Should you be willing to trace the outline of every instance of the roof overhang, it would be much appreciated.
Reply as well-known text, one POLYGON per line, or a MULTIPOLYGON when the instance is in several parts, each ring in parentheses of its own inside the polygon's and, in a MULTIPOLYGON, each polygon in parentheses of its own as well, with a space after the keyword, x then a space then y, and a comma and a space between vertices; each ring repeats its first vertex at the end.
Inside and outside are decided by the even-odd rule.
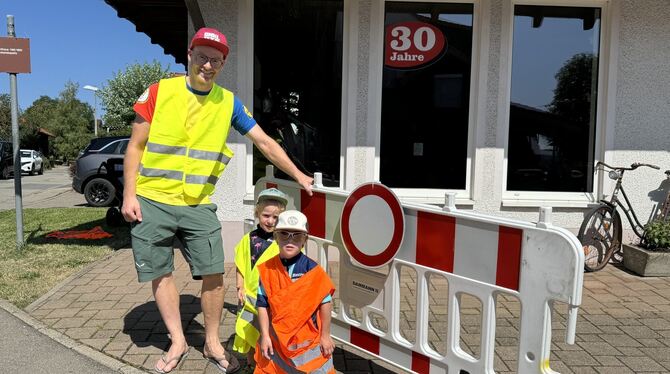
POLYGON ((173 56, 176 62, 186 66, 186 57, 188 34, 188 11, 184 0, 105 0, 106 3, 116 10, 118 17, 127 19, 135 25, 136 31, 146 34, 150 39, 152 43, 162 47, 165 54, 173 56))

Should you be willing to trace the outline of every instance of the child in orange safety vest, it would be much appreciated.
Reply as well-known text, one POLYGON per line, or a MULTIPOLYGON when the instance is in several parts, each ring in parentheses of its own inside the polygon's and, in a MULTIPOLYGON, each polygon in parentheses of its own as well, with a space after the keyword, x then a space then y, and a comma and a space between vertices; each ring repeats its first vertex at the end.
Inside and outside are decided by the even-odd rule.
POLYGON ((256 304, 260 328, 260 336, 255 353, 256 367, 254 373, 335 373, 332 357, 334 343, 330 335, 330 328, 332 305, 332 298, 335 288, 325 270, 309 258, 301 251, 307 240, 307 218, 299 211, 289 210, 280 214, 273 234, 279 246, 279 254, 258 266, 260 277, 256 304))

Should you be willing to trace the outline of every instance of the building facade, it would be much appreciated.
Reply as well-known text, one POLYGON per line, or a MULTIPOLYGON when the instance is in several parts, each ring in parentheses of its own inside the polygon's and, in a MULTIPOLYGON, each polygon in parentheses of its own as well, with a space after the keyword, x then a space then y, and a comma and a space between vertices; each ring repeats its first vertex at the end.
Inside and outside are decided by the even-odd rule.
MULTIPOLYGON (((446 191, 456 193, 458 208, 534 221, 540 206, 553 206, 553 224, 576 231, 589 207, 612 191, 614 183, 594 165, 599 161, 622 167, 638 162, 658 165, 662 170, 643 168, 627 173, 623 184, 639 217, 646 223, 670 187, 662 171, 670 169, 670 21, 670 3, 666 0, 513 0, 438 1, 332 0, 203 0, 187 2, 190 13, 187 42, 200 21, 227 34, 232 49, 218 83, 234 91, 250 109, 264 129, 283 144, 296 163, 309 172, 322 171, 325 184, 351 190, 363 182, 380 181, 393 189, 402 200, 443 205, 446 191)), ((263 173, 265 162, 247 139, 231 131, 229 142, 236 155, 226 170, 213 200, 219 205, 219 217, 227 229, 241 230, 241 220, 252 217, 253 183, 263 173)))

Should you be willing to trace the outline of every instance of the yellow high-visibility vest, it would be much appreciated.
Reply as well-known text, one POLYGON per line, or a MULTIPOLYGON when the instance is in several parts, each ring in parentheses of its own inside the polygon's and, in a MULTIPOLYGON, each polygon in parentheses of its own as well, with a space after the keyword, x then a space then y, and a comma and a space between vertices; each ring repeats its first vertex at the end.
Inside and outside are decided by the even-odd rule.
POLYGON ((250 237, 248 232, 238 244, 235 249, 235 263, 237 268, 244 277, 244 284, 246 296, 243 308, 238 313, 235 329, 236 333, 233 346, 233 350, 241 353, 247 353, 251 348, 255 348, 258 339, 260 335, 257 314, 256 303, 259 281, 258 265, 259 265, 279 254, 279 248, 276 242, 272 242, 256 262, 252 269, 251 264, 250 237))
POLYGON ((142 158, 137 181, 137 195, 147 195, 160 202, 169 203, 170 199, 160 201, 161 194, 174 196, 183 194, 192 200, 202 199, 212 194, 219 177, 234 154, 227 146, 226 142, 233 112, 234 96, 231 92, 215 84, 207 97, 203 99, 197 120, 188 130, 186 124, 194 120, 187 118, 190 95, 194 95, 186 88, 184 76, 160 80, 154 112, 147 143, 142 158))

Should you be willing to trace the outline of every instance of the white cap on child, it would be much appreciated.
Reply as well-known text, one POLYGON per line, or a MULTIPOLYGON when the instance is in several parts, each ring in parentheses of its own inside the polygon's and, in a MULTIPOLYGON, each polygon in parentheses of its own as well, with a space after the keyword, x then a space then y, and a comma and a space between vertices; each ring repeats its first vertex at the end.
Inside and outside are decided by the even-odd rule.
POLYGON ((288 210, 283 212, 279 215, 275 230, 284 230, 299 231, 307 233, 307 217, 302 213, 296 210, 288 210))

